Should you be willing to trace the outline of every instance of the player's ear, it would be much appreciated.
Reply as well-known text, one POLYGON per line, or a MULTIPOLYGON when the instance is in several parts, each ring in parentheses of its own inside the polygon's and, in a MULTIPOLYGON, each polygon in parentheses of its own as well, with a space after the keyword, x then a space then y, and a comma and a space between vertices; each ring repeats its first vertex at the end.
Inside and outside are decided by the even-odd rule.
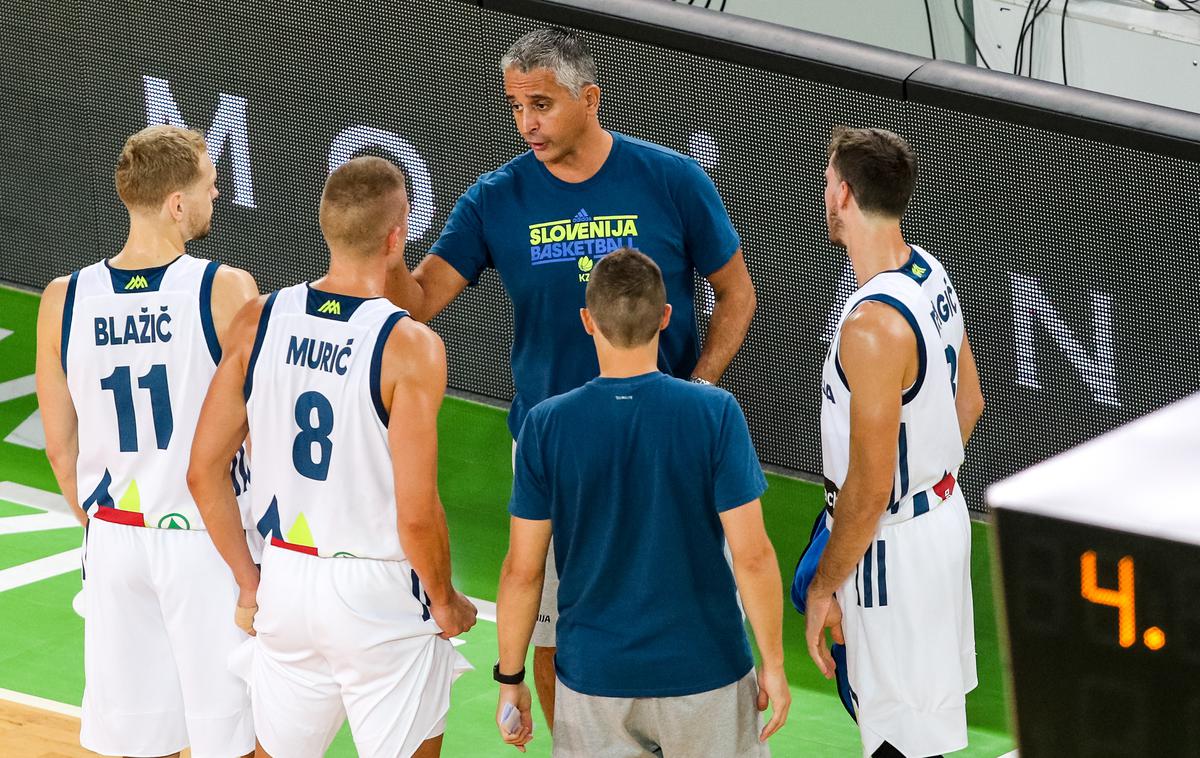
POLYGON ((184 193, 180 191, 170 193, 165 200, 162 207, 172 220, 177 222, 182 220, 184 216, 183 204, 182 204, 184 193))
POLYGON ((583 326, 588 335, 594 335, 596 328, 594 323, 587 308, 580 308, 580 315, 583 326))
POLYGON ((664 305, 664 311, 659 328, 659 332, 665 330, 669 324, 672 311, 672 307, 670 303, 664 305))

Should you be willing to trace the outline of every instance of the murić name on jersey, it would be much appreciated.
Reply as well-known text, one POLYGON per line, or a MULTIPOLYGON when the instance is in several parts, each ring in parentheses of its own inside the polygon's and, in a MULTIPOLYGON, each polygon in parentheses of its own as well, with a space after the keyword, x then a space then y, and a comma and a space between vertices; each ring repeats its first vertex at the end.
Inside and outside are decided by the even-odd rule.
POLYGON ((287 364, 343 375, 348 371, 347 363, 352 351, 353 339, 348 339, 345 346, 309 337, 300 338, 295 335, 291 336, 286 358, 287 364))
POLYGON ((125 317, 123 331, 117 331, 117 317, 95 317, 94 322, 95 344, 101 346, 129 344, 145 344, 170 341, 172 334, 169 329, 172 318, 168 311, 168 306, 162 305, 159 313, 151 313, 149 307, 142 307, 140 314, 135 315, 131 314, 125 317))

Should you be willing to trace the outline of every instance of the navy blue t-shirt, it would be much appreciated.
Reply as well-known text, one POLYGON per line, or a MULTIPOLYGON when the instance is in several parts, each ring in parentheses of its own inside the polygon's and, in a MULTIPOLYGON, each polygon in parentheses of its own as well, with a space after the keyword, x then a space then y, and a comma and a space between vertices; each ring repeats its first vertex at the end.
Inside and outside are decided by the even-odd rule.
POLYGON ((509 429, 516 438, 527 411, 542 400, 580 386, 599 374, 593 341, 582 328, 577 310, 583 306, 587 278, 597 259, 621 247, 633 247, 650 256, 661 268, 673 313, 670 325, 661 335, 659 369, 676 376, 689 377, 700 354, 693 302, 694 272, 706 277, 728 263, 741 244, 713 183, 694 160, 654 144, 613 133, 613 146, 604 164, 592 178, 579 183, 567 183, 553 176, 530 150, 480 179, 459 199, 431 252, 442 257, 472 284, 487 267, 496 268, 514 307, 514 339, 511 363, 516 392, 509 417, 509 429))
POLYGON ((559 578, 556 668, 559 677, 568 688, 590 695, 614 697, 662 697, 694 694, 729 685, 750 672, 753 662, 730 567, 724 556, 724 534, 719 514, 757 499, 767 487, 740 406, 727 391, 655 373, 625 379, 597 378, 574 390, 541 403, 531 410, 518 439, 511 514, 523 519, 551 520, 559 578))

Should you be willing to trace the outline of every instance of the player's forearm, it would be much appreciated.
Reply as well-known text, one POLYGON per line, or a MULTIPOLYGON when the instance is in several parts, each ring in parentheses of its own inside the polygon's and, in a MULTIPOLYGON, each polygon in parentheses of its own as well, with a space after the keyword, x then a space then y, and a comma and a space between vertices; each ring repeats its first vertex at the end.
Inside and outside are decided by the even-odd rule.
POLYGON ((511 559, 507 559, 502 569, 497 600, 497 617, 500 666, 502 673, 513 674, 523 667, 539 610, 544 578, 544 558, 537 563, 543 570, 522 573, 514 570, 511 559))
POLYGON ((776 554, 769 540, 764 535, 763 546, 751 557, 733 555, 733 567, 738 589, 765 667, 783 666, 782 626, 783 606, 783 589, 776 554))
POLYGON ((398 526, 400 541, 406 557, 416 573, 432 604, 439 605, 449 602, 454 592, 451 575, 451 565, 448 534, 444 511, 440 502, 434 497, 427 497, 424 507, 418 507, 410 501, 399 513, 398 526))
POLYGON ((982 414, 984 407, 983 395, 978 393, 970 394, 963 392, 956 399, 956 408, 963 445, 967 444, 982 414))
POLYGON ((86 523, 87 516, 80 506, 77 488, 77 469, 78 451, 77 440, 73 438, 68 442, 56 444, 51 443, 47 444, 47 456, 61 493, 78 521, 82 524, 86 523))
POLYGON ((222 558, 230 568, 239 587, 250 592, 258 587, 259 571, 253 560, 249 550, 239 508, 226 465, 197 466, 194 460, 188 472, 188 485, 210 538, 222 558))
POLYGON ((870 544, 878 528, 880 518, 886 508, 890 491, 880 495, 881 487, 861 487, 849 479, 838 496, 831 533, 809 591, 819 594, 831 594, 837 591, 851 574, 870 544))
POLYGON ((716 384, 744 342, 756 307, 756 298, 753 286, 730 292, 717 294, 706 339, 700 357, 692 374, 716 384))

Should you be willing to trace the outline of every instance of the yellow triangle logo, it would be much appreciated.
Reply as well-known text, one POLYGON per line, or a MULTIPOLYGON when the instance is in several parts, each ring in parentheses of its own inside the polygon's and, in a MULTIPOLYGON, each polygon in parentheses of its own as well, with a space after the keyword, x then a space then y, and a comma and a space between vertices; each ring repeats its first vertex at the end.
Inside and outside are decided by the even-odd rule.
POLYGON ((148 288, 148 283, 145 277, 141 275, 134 275, 129 281, 125 287, 126 290, 143 289, 148 288))
POLYGON ((315 544, 309 526, 303 513, 300 513, 286 536, 286 541, 292 544, 315 548, 315 544))
POLYGON ((123 494, 118 503, 118 509, 131 512, 141 512, 140 505, 140 495, 136 480, 133 480, 124 494, 123 494))
POLYGON ((329 299, 318 308, 318 312, 336 315, 340 315, 340 301, 329 299))

